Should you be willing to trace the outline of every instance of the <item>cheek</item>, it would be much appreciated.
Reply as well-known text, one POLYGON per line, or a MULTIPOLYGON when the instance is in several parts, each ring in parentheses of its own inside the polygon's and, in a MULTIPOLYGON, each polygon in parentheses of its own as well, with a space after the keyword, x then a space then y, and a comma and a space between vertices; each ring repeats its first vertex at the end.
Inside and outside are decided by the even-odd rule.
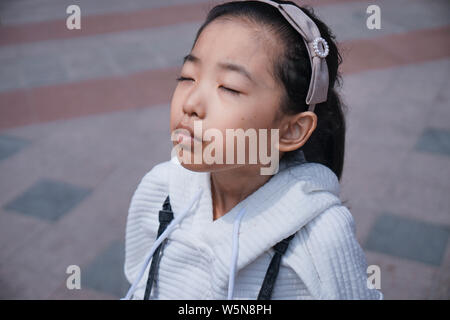
POLYGON ((267 109, 259 108, 259 106, 246 105, 242 105, 238 108, 229 108, 227 111, 226 108, 219 108, 217 113, 210 112, 207 127, 213 127, 218 129, 224 133, 226 129, 236 129, 240 128, 244 130, 251 129, 269 129, 273 124, 273 119, 274 115, 272 110, 268 108, 267 109))
POLYGON ((257 143, 260 139, 260 135, 265 134, 270 138, 270 130, 272 127, 272 120, 269 115, 263 113, 253 112, 240 112, 235 114, 229 113, 216 118, 215 121, 211 122, 209 127, 213 127, 218 129, 222 132, 224 147, 223 145, 225 151, 226 147, 226 129, 241 129, 245 132, 248 130, 252 131, 255 130, 257 140, 253 142, 257 143), (267 129, 263 132, 259 129, 267 129))
POLYGON ((264 111, 265 110, 254 110, 254 111, 246 113, 240 115, 238 119, 236 119, 236 123, 238 123, 240 128, 247 129, 267 129, 271 127, 272 121, 272 114, 264 111))
POLYGON ((252 101, 240 112, 239 117, 236 121, 238 123, 244 128, 263 129, 267 129, 272 127, 276 109, 276 103, 272 102, 269 97, 258 96, 258 98, 252 101))

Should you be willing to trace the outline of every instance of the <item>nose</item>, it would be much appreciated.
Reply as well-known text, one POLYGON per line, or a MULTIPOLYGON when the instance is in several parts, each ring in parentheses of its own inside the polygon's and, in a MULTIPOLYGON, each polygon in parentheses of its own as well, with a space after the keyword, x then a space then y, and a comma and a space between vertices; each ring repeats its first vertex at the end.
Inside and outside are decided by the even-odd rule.
POLYGON ((183 112, 190 117, 196 117, 202 119, 205 117, 206 109, 206 96, 207 96, 205 88, 203 88, 198 84, 193 84, 189 91, 183 104, 183 112))

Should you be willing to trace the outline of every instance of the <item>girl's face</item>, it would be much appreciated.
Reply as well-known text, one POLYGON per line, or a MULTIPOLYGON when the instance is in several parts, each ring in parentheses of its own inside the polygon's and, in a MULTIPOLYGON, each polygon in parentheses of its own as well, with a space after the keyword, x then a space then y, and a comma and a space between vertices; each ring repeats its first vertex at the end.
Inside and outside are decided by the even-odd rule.
MULTIPOLYGON (((279 121, 276 116, 280 105, 283 89, 275 80, 271 74, 273 62, 272 57, 276 53, 275 45, 271 44, 274 40, 268 32, 253 25, 237 19, 230 20, 216 19, 203 30, 189 56, 185 61, 180 74, 179 82, 174 92, 171 103, 171 114, 170 127, 172 134, 180 124, 194 129, 194 121, 202 121, 202 138, 205 131, 212 128, 219 130, 222 134, 223 139, 222 152, 224 164, 205 164, 194 164, 193 155, 197 151, 182 147, 180 153, 188 152, 192 164, 184 164, 178 152, 178 158, 185 168, 195 171, 214 171, 234 168, 249 164, 247 155, 245 159, 245 164, 237 164, 237 140, 234 141, 234 164, 225 164, 227 150, 226 145, 226 129, 255 129, 257 133, 262 129, 267 129, 268 144, 265 155, 269 156, 270 150, 270 129, 279 127, 279 121)), ((201 141, 202 153, 211 141, 201 141)), ((246 139, 245 155, 249 152, 249 140, 246 139)), ((179 143, 174 140, 174 146, 179 143)), ((258 163, 257 167, 264 166, 258 163)))

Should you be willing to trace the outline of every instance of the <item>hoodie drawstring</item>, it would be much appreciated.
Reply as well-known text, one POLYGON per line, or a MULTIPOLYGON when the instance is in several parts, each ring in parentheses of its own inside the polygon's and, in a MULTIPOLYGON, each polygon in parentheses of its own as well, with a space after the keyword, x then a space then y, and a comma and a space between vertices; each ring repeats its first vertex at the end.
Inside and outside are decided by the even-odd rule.
MULTIPOLYGON (((147 256, 140 272, 127 293, 125 297, 119 300, 130 300, 136 290, 138 284, 142 278, 146 269, 153 257, 155 253, 163 242, 167 239, 170 234, 180 222, 190 211, 196 202, 200 199, 203 189, 199 189, 197 193, 192 199, 188 207, 183 212, 170 222, 162 233, 158 232, 159 236, 157 238, 147 256)), ((276 278, 280 267, 281 257, 286 251, 290 241, 295 236, 291 234, 291 236, 281 241, 274 246, 275 253, 271 261, 269 266, 257 299, 260 300, 266 300, 271 299, 271 294, 273 290, 276 278)), ((232 247, 229 277, 228 292, 227 299, 231 301, 234 297, 234 290, 238 257, 239 249, 239 230, 241 221, 246 212, 246 208, 244 207, 239 211, 234 220, 232 238, 232 247)), ((170 201, 167 197, 167 203, 170 208, 170 201)))
POLYGON ((145 261, 138 276, 135 280, 133 284, 130 288, 125 297, 120 300, 130 300, 136 289, 138 284, 142 278, 146 269, 150 262, 156 250, 159 246, 170 234, 184 217, 188 214, 195 203, 199 200, 202 193, 204 189, 200 189, 195 196, 194 196, 189 205, 181 214, 174 218, 163 233, 157 239, 154 243, 148 255, 146 256, 145 261))
POLYGON ((240 223, 242 218, 246 212, 245 207, 240 210, 235 219, 233 227, 232 250, 230 268, 229 276, 228 295, 228 300, 232 300, 234 293, 234 285, 236 274, 236 269, 238 257, 239 247, 239 231, 240 223))

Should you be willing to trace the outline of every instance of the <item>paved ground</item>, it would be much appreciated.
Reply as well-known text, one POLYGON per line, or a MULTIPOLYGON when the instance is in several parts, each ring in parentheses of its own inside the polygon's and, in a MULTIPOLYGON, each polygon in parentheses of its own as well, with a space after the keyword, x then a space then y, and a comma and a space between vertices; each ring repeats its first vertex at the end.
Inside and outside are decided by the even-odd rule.
MULTIPOLYGON (((123 275, 124 235, 128 204, 141 177, 156 164, 170 158, 169 103, 182 57, 188 52, 197 29, 214 1, 183 0, 159 1, 135 0, 76 0, 82 11, 82 31, 69 31, 65 29, 66 7, 75 1, 3 0, 0 6, 0 299, 116 299, 124 295, 128 286, 123 275), (81 268, 82 290, 66 289, 66 267, 77 264, 81 268)), ((369 263, 381 267, 381 287, 386 299, 450 299, 450 196, 450 82, 450 3, 445 0, 382 0, 378 1, 326 0, 314 2, 315 10, 334 30, 344 54, 344 83, 342 94, 349 108, 346 158, 342 187, 342 199, 346 201, 356 221, 357 236, 366 253, 369 263), (381 9, 381 30, 366 29, 366 7, 376 3, 381 9)))

